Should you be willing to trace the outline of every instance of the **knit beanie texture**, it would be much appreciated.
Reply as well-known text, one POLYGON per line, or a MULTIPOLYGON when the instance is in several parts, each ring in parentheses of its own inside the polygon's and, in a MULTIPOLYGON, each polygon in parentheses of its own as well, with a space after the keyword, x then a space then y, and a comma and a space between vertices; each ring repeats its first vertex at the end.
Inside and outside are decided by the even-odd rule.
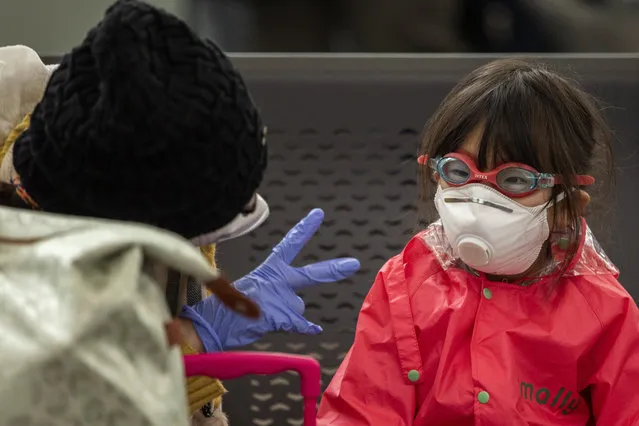
POLYGON ((264 129, 257 109, 242 78, 222 51, 214 43, 200 39, 180 18, 138 0, 120 0, 108 9, 102 21, 88 33, 83 42, 64 57, 50 78, 43 98, 32 114, 30 126, 15 143, 13 161, 24 188, 44 211, 146 223, 172 231, 189 238, 208 233, 230 222, 250 199, 262 180, 267 158, 264 129))

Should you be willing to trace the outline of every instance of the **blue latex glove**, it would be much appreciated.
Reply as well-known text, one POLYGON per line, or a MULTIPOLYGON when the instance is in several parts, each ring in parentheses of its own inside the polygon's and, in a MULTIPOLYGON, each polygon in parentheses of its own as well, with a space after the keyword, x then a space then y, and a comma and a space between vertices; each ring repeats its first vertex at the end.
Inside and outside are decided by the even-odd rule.
POLYGON ((296 268, 289 265, 311 237, 316 233, 324 218, 324 212, 320 209, 315 209, 290 230, 280 243, 272 249, 272 253, 260 266, 244 277, 236 281, 233 286, 258 303, 262 311, 261 319, 256 320, 248 319, 231 311, 212 296, 191 307, 185 306, 180 316, 191 320, 207 352, 223 351, 230 348, 248 345, 258 340, 266 333, 277 331, 293 332, 303 334, 317 334, 322 331, 322 327, 305 319, 303 315, 305 307, 303 300, 295 293, 299 290, 320 283, 334 282, 349 277, 359 270, 360 264, 358 260, 353 258, 332 259, 296 268))

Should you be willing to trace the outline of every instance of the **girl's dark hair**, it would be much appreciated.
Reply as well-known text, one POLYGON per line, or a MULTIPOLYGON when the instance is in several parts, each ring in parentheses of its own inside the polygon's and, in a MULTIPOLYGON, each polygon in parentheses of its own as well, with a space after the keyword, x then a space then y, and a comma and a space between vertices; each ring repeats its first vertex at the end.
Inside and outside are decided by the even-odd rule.
MULTIPOLYGON (((594 98, 581 89, 578 84, 538 63, 515 59, 504 59, 489 63, 471 72, 449 93, 427 124, 420 150, 430 158, 444 155, 458 150, 469 134, 480 126, 483 130, 477 161, 480 170, 486 170, 489 166, 508 161, 524 163, 542 172, 552 173, 561 178, 561 184, 553 188, 551 201, 563 192, 566 198, 554 209, 553 232, 565 233, 571 242, 560 272, 565 272, 575 255, 581 233, 581 211, 574 191, 576 175, 591 174, 596 168, 609 186, 613 181, 612 135, 594 98), (558 230, 561 223, 570 225, 558 230), (594 159, 603 162, 595 166, 594 159)), ((435 186, 429 167, 421 167, 422 198, 431 201, 435 186)))
POLYGON ((20 198, 16 192, 16 188, 12 185, 4 182, 0 182, 0 206, 10 207, 24 209, 31 209, 31 207, 27 204, 20 198))

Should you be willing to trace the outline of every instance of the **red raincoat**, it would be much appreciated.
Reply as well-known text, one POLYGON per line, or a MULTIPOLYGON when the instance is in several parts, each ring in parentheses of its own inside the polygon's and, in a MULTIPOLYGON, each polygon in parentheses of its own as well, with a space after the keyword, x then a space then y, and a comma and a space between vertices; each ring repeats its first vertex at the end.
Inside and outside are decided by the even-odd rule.
POLYGON ((617 281, 618 272, 601 250, 589 231, 584 234, 571 268, 558 282, 549 274, 525 286, 495 282, 458 267, 439 224, 434 224, 411 240, 401 254, 391 259, 380 271, 361 309, 354 343, 324 395, 320 406, 318 426, 438 426, 593 425, 616 426, 639 425, 639 311, 634 301, 617 281), (550 294, 549 285, 558 285, 550 294))

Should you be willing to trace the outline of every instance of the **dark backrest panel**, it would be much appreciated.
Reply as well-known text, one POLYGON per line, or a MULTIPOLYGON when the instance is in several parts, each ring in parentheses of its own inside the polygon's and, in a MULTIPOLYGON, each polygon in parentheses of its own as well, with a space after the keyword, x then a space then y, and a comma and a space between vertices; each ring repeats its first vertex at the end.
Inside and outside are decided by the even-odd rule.
MULTIPOLYGON (((417 193, 415 157, 418 137, 426 120, 460 77, 490 57, 403 57, 399 58, 359 57, 240 57, 233 59, 246 78, 269 128, 269 168, 261 190, 273 210, 265 225, 249 236, 221 244, 219 264, 233 277, 239 277, 258 265, 286 232, 313 207, 322 207, 326 213, 326 222, 297 260, 299 264, 348 255, 360 258, 363 270, 354 278, 337 284, 327 284, 304 292, 309 319, 320 323, 326 331, 319 336, 270 335, 253 345, 251 349, 311 354, 319 359, 323 367, 323 382, 327 384, 352 343, 358 311, 376 273, 385 261, 400 251, 414 229, 417 193)), ((618 135, 616 154, 621 170, 618 186, 618 205, 604 220, 590 222, 595 232, 606 236, 603 242, 610 256, 622 270, 621 281, 639 298, 639 230, 634 219, 639 208, 639 157, 633 154, 639 149, 639 57, 595 58, 564 58, 551 59, 558 67, 576 74, 587 88, 606 101, 611 122, 618 135)), ((224 403, 234 425, 301 425, 301 406, 296 375, 285 374, 277 377, 258 377, 226 383, 231 393, 224 403)))
MULTIPOLYGON (((322 363, 324 386, 328 383, 352 343, 358 311, 378 269, 391 257, 399 252, 416 227, 417 193, 415 157, 419 134, 426 120, 459 78, 474 68, 494 58, 483 56, 309 56, 234 56, 233 60, 247 80, 269 128, 269 169, 260 191, 270 204, 272 213, 267 223, 249 236, 221 244, 219 263, 230 277, 239 277, 258 265, 287 231, 313 207, 322 207, 326 213, 325 224, 296 261, 300 264, 341 256, 357 256, 362 262, 362 270, 352 279, 307 290, 302 295, 308 306, 307 317, 323 325, 325 332, 317 337, 273 334, 253 345, 251 349, 311 354, 322 363)), ((618 175, 616 205, 595 207, 589 223, 612 259, 622 271, 620 281, 639 300, 639 228, 636 223, 639 199, 639 56, 561 56, 541 58, 579 79, 585 87, 606 103, 609 120, 617 135, 615 147, 618 175)), ((234 425, 301 425, 301 401, 298 391, 299 382, 293 373, 274 377, 256 377, 225 383, 231 392, 224 405, 234 425)))

